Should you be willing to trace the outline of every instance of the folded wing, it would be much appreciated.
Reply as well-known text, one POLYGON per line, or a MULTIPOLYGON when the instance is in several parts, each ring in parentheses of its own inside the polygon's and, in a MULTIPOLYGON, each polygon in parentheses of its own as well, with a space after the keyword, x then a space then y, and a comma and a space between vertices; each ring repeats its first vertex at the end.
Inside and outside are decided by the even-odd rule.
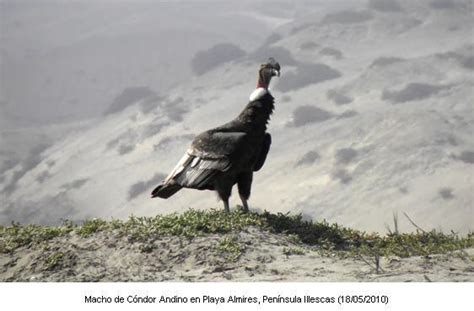
POLYGON ((212 179, 217 173, 226 171, 233 165, 231 160, 241 145, 246 134, 241 132, 221 132, 207 131, 196 137, 190 147, 186 152, 178 163, 161 185, 158 186, 152 193, 153 198, 156 196, 164 198, 171 196, 182 187, 201 189, 208 189, 212 187, 212 179))
POLYGON ((269 133, 265 133, 258 159, 257 160, 253 170, 255 171, 259 171, 263 166, 267 157, 270 148, 271 142, 271 136, 269 133))

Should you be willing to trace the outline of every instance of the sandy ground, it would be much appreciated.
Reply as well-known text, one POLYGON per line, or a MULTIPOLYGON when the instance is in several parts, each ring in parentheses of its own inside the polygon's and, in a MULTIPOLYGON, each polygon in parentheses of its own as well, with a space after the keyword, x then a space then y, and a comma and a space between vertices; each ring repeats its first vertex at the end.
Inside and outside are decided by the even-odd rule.
POLYGON ((116 236, 112 233, 99 232, 88 238, 81 237, 74 233, 36 245, 20 248, 11 254, 0 254, 0 281, 176 281, 370 281, 414 281, 418 282, 459 281, 474 281, 474 248, 450 254, 405 258, 392 257, 380 259, 379 272, 375 268, 374 259, 368 257, 344 258, 334 255, 321 255, 317 249, 294 241, 288 236, 269 233, 254 228, 250 228, 237 233, 222 235, 207 235, 191 239, 180 237, 162 237, 148 243, 130 242, 127 237, 116 236), (231 253, 220 251, 218 247, 224 239, 234 241, 242 251, 239 257, 233 259, 231 253))

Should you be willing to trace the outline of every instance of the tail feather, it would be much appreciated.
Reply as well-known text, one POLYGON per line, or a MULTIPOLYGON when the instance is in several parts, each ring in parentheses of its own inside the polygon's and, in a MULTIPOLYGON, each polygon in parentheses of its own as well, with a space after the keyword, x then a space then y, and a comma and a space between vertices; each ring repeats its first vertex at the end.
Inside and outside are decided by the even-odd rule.
POLYGON ((161 184, 152 191, 151 196, 153 198, 158 197, 166 199, 170 197, 180 190, 183 187, 177 184, 161 184))

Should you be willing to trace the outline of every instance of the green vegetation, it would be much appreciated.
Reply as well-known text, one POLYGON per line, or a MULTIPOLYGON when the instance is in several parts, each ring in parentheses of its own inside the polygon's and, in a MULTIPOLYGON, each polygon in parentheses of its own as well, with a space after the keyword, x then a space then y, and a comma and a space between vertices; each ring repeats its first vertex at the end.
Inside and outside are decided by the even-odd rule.
MULTIPOLYGON (((384 236, 373 233, 367 233, 325 222, 314 222, 303 220, 302 215, 274 214, 267 212, 261 214, 253 213, 244 213, 240 209, 227 214, 219 210, 200 211, 196 210, 189 210, 181 214, 161 215, 153 217, 137 217, 133 216, 124 221, 116 220, 107 221, 99 219, 91 219, 78 226, 67 221, 61 226, 20 225, 15 223, 10 226, 0 226, 0 253, 9 253, 20 247, 30 247, 35 244, 43 243, 60 236, 76 234, 82 238, 90 238, 95 234, 102 232, 112 233, 119 237, 125 237, 131 242, 141 242, 140 250, 144 252, 152 252, 154 248, 153 241, 162 236, 179 236, 189 239, 208 234, 224 234, 238 232, 246 228, 253 227, 274 233, 287 235, 290 243, 299 244, 299 246, 286 249, 288 254, 302 254, 307 249, 320 251, 324 254, 337 254, 341 256, 365 255, 372 256, 398 256, 403 257, 441 253, 446 253, 457 250, 474 247, 474 232, 462 237, 453 233, 447 234, 435 231, 428 232, 418 229, 413 233, 400 233, 396 230, 384 236)), ((245 249, 235 238, 224 237, 215 248, 220 252, 224 253, 231 260, 237 260, 245 249)), ((53 267, 59 259, 55 257, 50 260, 53 267)))
POLYGON ((238 260, 244 250, 244 247, 238 243, 238 239, 234 237, 223 237, 225 238, 221 239, 217 247, 217 250, 225 255, 228 260, 234 262, 238 260))
POLYGON ((45 269, 48 270, 53 270, 61 265, 65 257, 65 254, 62 252, 55 252, 46 258, 45 261, 46 266, 45 269))
POLYGON ((99 219, 94 218, 86 221, 79 227, 76 229, 77 233, 83 237, 88 237, 92 235, 94 233, 104 230, 109 226, 105 220, 99 219))
POLYGON ((126 222, 115 221, 112 227, 121 233, 129 236, 132 241, 148 241, 150 237, 167 235, 180 236, 191 238, 204 234, 227 233, 234 231, 239 231, 245 227, 254 226, 261 227, 265 224, 258 214, 253 213, 247 214, 239 210, 229 214, 226 214, 220 210, 199 211, 197 210, 189 210, 181 214, 159 215, 152 217, 131 217, 126 222))
POLYGON ((286 256, 295 255, 302 255, 306 254, 306 250, 304 248, 298 247, 285 247, 284 249, 283 247, 283 252, 286 256))
POLYGON ((13 222, 11 226, 0 226, 0 253, 8 253, 20 247, 39 243, 67 234, 73 230, 73 225, 68 222, 62 226, 54 227, 34 225, 21 225, 13 222))

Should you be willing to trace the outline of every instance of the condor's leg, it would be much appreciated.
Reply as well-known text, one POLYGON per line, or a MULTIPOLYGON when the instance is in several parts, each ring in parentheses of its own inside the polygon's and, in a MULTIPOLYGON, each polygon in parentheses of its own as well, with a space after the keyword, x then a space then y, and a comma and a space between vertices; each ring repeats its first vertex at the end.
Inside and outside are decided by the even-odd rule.
POLYGON ((238 189, 239 193, 243 206, 243 208, 245 212, 249 212, 249 208, 247 202, 250 196, 251 192, 251 188, 253 176, 253 172, 247 172, 240 174, 238 178, 238 189))
POLYGON ((228 184, 224 182, 216 185, 216 187, 215 187, 219 197, 223 202, 224 206, 224 210, 227 214, 228 213, 230 212, 229 203, 229 197, 231 196, 232 186, 233 185, 228 185, 228 184))

